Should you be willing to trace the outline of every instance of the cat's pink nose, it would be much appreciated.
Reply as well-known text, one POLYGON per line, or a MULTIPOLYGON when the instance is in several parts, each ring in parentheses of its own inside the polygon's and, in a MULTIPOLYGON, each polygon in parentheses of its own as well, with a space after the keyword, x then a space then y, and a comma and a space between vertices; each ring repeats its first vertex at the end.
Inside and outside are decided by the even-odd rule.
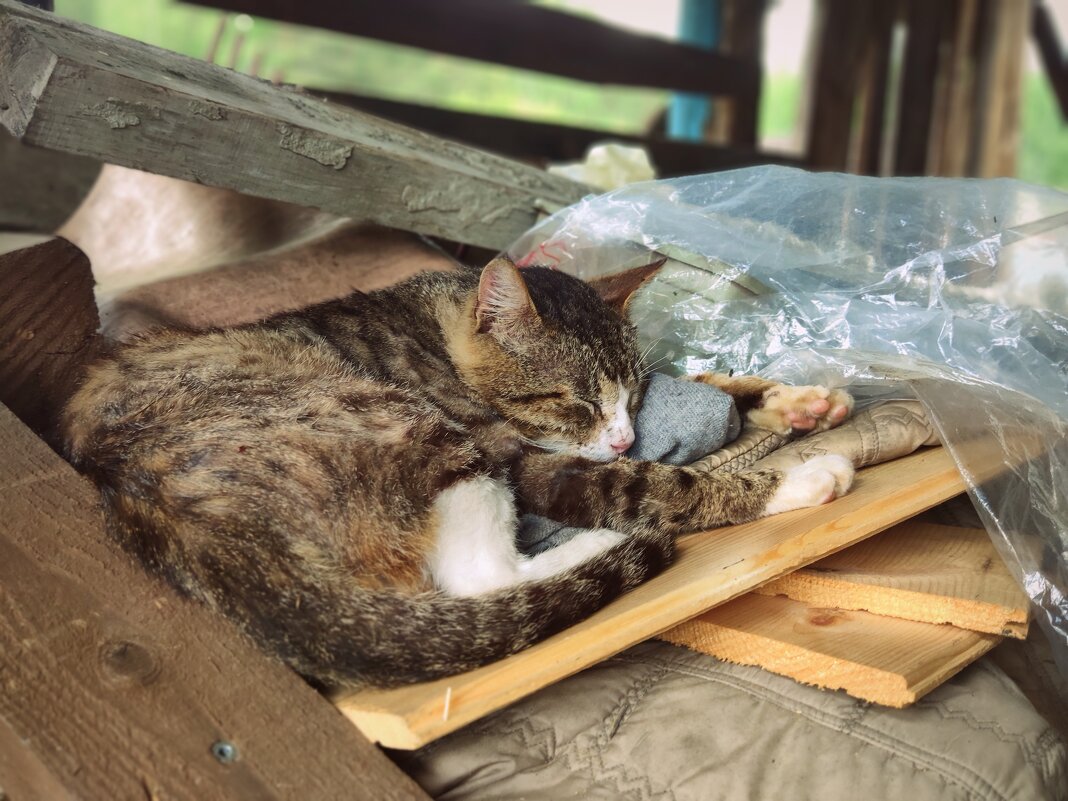
POLYGON ((610 442, 610 446, 615 453, 621 454, 627 451, 633 443, 635 438, 633 432, 628 432, 627 434, 610 442))

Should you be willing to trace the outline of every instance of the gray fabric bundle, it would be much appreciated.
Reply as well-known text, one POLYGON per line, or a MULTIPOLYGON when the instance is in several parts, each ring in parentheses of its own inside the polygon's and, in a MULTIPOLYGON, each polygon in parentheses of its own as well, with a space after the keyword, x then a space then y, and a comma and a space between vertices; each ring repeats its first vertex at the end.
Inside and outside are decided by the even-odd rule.
MULTIPOLYGON (((642 406, 634 422, 635 442, 625 455, 632 460, 658 461, 674 465, 689 464, 717 450, 738 436, 742 424, 732 398, 720 390, 709 385, 653 373, 642 406)), ((518 548, 525 553, 536 554, 565 542, 581 530, 540 516, 526 515, 519 521, 518 548)))

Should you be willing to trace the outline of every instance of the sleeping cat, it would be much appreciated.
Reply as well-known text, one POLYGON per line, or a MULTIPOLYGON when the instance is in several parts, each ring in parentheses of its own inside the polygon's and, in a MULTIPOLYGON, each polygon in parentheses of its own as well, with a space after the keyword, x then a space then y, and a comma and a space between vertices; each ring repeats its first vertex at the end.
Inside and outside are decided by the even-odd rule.
MULTIPOLYGON (((480 272, 426 273, 388 289, 348 297, 252 325, 198 333, 156 332, 94 364, 64 413, 64 428, 70 460, 100 486, 111 532, 155 574, 234 619, 263 646, 306 675, 327 685, 400 684, 453 674, 511 654, 580 620, 670 563, 677 534, 828 501, 849 489, 853 467, 840 457, 823 457, 785 474, 769 471, 724 475, 625 459, 645 381, 632 327, 587 284, 555 270, 517 267, 500 257, 480 272), (527 511, 589 529, 558 548, 527 558, 515 550, 517 515, 527 511)), ((789 389, 759 379, 705 376, 770 426, 824 429, 847 416, 849 397, 817 388, 789 389)))

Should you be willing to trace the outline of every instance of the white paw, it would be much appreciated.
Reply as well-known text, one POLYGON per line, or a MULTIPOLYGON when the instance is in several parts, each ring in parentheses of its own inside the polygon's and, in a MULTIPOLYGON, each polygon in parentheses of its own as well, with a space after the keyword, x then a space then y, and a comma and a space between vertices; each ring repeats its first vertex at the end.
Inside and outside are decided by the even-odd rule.
POLYGON ((841 455, 826 455, 814 458, 801 465, 787 470, 783 481, 765 508, 765 514, 770 515, 801 508, 816 506, 829 502, 845 494, 851 486, 854 478, 854 469, 852 463, 841 455))

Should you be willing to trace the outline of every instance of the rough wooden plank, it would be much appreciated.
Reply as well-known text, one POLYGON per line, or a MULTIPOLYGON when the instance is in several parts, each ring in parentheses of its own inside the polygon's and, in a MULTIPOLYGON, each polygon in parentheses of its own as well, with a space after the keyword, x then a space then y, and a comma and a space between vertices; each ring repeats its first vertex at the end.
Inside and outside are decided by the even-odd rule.
POLYGON ((265 656, 230 624, 199 605, 180 599, 170 588, 149 578, 105 535, 96 491, 4 408, 0 409, 0 585, 0 767, 14 766, 23 785, 4 776, 3 786, 14 800, 35 797, 20 791, 30 783, 41 798, 143 799, 415 799, 427 797, 316 693, 283 665, 265 656), (238 758, 226 764, 213 756, 212 744, 223 741, 233 744, 238 758))
POLYGON ((865 612, 814 607, 786 597, 750 594, 719 607, 662 635, 663 639, 732 662, 762 667, 772 672, 826 689, 841 689, 857 698, 892 707, 906 707, 1001 642, 999 637, 956 628, 875 615, 865 612))
POLYGON ((8 0, 0 2, 0 123, 24 142, 192 181, 214 185, 476 245, 501 249, 533 224, 541 207, 571 204, 589 191, 583 186, 520 163, 440 139, 241 74, 30 9, 8 0))
POLYGON ((735 0, 731 3, 726 35, 727 53, 750 65, 757 77, 752 86, 746 91, 738 94, 726 101, 728 112, 728 140, 731 145, 754 148, 758 147, 758 119, 762 83, 761 79, 765 15, 767 10, 767 0, 735 0))
POLYGON ((971 144, 971 122, 973 115, 975 70, 974 59, 976 25, 979 8, 979 0, 958 0, 956 5, 955 24, 946 80, 948 87, 948 98, 944 108, 936 108, 943 118, 941 141, 934 144, 941 149, 937 159, 938 174, 952 177, 965 175, 971 144))
POLYGON ((1019 106, 1023 69, 1024 48, 1030 23, 1031 7, 1029 0, 985 0, 981 14, 977 69, 973 146, 970 154, 969 175, 980 177, 1013 176, 1019 140, 1019 106))
POLYGON ((201 5, 372 38, 449 54, 601 84, 620 84, 716 95, 747 92, 758 79, 759 67, 712 52, 620 29, 593 20, 527 3, 492 0, 368 0, 350 3, 312 3, 295 0, 193 0, 201 5))
POLYGON ((867 28, 873 5, 865 0, 823 0, 816 7, 815 39, 817 52, 807 136, 807 157, 810 166, 815 169, 840 170, 846 169, 853 125, 853 112, 866 36, 861 35, 867 28))
POLYGON ((0 128, 0 209, 0 230, 9 230, 53 233, 68 218, 88 192, 101 168, 100 164, 90 159, 22 145, 5 131, 0 128))
POLYGON ((75 389, 82 367, 95 351, 98 322, 93 295, 93 279, 88 260, 78 248, 63 239, 54 239, 36 246, 0 255, 0 401, 50 444, 57 446, 55 422, 63 405, 75 389))
POLYGON ((624 135, 615 132, 458 111, 367 96, 309 90, 313 93, 394 121, 504 155, 539 163, 581 160, 591 145, 608 141, 644 146, 662 178, 767 163, 802 166, 800 159, 783 154, 756 150, 752 148, 668 140, 664 138, 624 135))
POLYGON ((964 485, 950 457, 939 447, 861 471, 852 492, 831 504, 689 536, 680 541, 679 560, 661 575, 635 589, 585 621, 521 653, 478 670, 432 682, 390 690, 368 690, 336 698, 339 708, 370 738, 396 748, 416 748, 554 682, 746 592, 767 581, 885 529, 963 491, 964 485))
POLYGON ((866 611, 877 614, 936 624, 947 623, 960 628, 1022 639, 1027 635, 1029 599, 1010 574, 985 531, 909 521, 879 535, 776 580, 755 590, 764 595, 782 594, 807 605, 866 611))
POLYGON ((926 172, 928 148, 932 125, 937 71, 942 33, 951 5, 945 2, 930 3, 923 0, 910 0, 907 6, 907 23, 908 29, 898 110, 893 175, 922 175, 926 172))
POLYGON ((1054 19, 1049 9, 1042 0, 1037 0, 1033 8, 1031 24, 1031 33, 1039 52, 1042 62, 1061 111, 1062 120, 1068 121, 1068 56, 1061 44, 1054 19))

